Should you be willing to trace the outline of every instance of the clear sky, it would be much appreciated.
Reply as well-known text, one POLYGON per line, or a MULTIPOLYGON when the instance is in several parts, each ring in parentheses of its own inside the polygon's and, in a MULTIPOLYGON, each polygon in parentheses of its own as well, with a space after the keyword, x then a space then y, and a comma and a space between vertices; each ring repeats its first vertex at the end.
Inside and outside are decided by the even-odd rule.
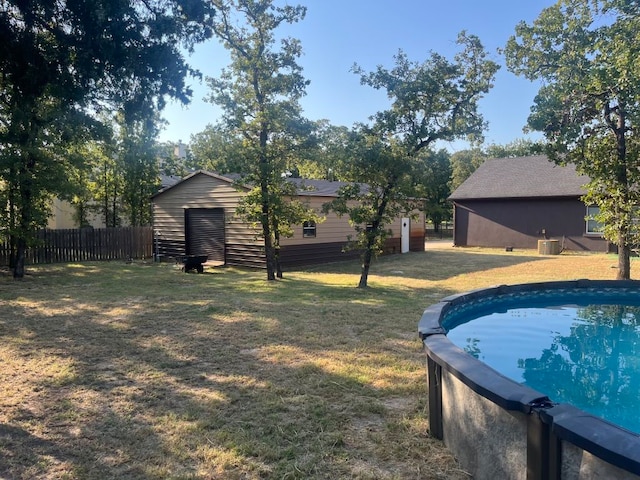
MULTIPOLYGON (((300 39, 304 53, 299 62, 309 83, 306 96, 301 100, 305 116, 313 120, 326 119, 335 125, 351 126, 357 122, 366 122, 373 113, 390 107, 385 93, 360 84, 359 77, 350 71, 355 62, 369 72, 379 65, 393 67, 393 55, 402 49, 411 61, 424 62, 432 50, 451 59, 456 51, 455 41, 459 32, 465 30, 479 37, 493 60, 503 65, 496 77, 495 86, 481 102, 481 110, 489 125, 485 142, 503 144, 526 136, 522 131, 539 86, 507 71, 502 57, 497 50, 503 47, 519 21, 524 20, 530 23, 546 7, 556 2, 550 0, 298 0, 289 3, 307 5, 307 14, 304 20, 279 33, 300 39)), ((215 106, 203 101, 208 87, 194 79, 189 79, 194 92, 191 104, 186 107, 171 102, 164 111, 164 117, 169 123, 160 136, 161 141, 181 141, 188 143, 191 136, 218 120, 221 111, 215 106)), ((189 57, 191 64, 207 76, 217 77, 230 60, 226 51, 215 40, 198 46, 194 54, 189 57)), ((465 144, 458 143, 446 146, 452 151, 464 148, 465 144)))

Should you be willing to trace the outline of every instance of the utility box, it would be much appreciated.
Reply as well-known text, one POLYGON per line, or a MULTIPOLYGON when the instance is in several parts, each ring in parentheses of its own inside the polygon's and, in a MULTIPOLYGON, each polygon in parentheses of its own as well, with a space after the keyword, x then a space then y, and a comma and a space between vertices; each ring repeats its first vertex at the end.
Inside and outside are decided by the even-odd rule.
POLYGON ((561 250, 560 245, 560 240, 538 240, 538 253, 542 255, 556 255, 560 254, 561 250))

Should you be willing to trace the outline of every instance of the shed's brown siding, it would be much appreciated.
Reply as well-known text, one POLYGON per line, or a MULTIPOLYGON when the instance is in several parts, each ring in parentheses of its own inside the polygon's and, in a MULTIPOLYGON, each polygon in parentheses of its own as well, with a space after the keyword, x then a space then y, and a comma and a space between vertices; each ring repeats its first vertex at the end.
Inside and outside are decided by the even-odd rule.
MULTIPOLYGON (((264 242, 258 235, 258 231, 236 217, 235 212, 237 205, 244 193, 239 191, 227 181, 205 173, 198 173, 184 181, 156 195, 153 200, 154 218, 154 229, 161 234, 157 237, 160 255, 166 257, 180 257, 185 254, 185 227, 184 212, 186 208, 223 208, 225 215, 225 264, 232 265, 264 268, 264 242)), ((301 225, 295 226, 293 238, 281 238, 281 263, 285 266, 331 262, 353 257, 357 252, 342 252, 349 237, 356 232, 350 224, 347 216, 339 217, 331 212, 325 215, 325 221, 317 223, 317 237, 307 238, 303 237, 301 225)), ((424 251, 424 216, 420 213, 417 220, 411 220, 410 251, 424 251)), ((399 217, 390 227, 393 233, 385 248, 385 253, 400 253, 401 221, 399 217)), ((299 198, 310 207, 320 213, 323 204, 331 200, 331 197, 317 197, 304 195, 299 198)))
MULTIPOLYGON (((348 237, 355 235, 355 230, 349 223, 348 216, 338 217, 334 212, 324 215, 325 221, 317 223, 316 238, 303 238, 302 225, 294 227, 293 237, 281 239, 281 245, 288 248, 295 245, 306 246, 325 244, 345 244, 348 237)), ((417 218, 410 221, 410 251, 424 251, 425 231, 425 221, 423 212, 414 212, 417 218)), ((399 253, 401 236, 401 218, 397 218, 388 228, 393 232, 384 253, 399 253)), ((322 205, 332 199, 325 197, 302 197, 302 201, 309 207, 320 213, 322 209, 322 205)))
POLYGON ((246 223, 239 220, 234 213, 243 193, 238 191, 231 183, 205 174, 196 174, 191 178, 154 197, 153 201, 154 217, 154 229, 159 232, 158 241, 160 254, 169 257, 179 257, 185 254, 185 226, 184 211, 188 208, 223 208, 225 216, 225 242, 226 246, 225 263, 232 265, 241 265, 254 266, 263 263, 263 255, 260 239, 256 237, 256 230, 246 223))
POLYGON ((566 250, 600 251, 608 251, 608 242, 599 236, 586 235, 586 206, 577 198, 546 198, 542 199, 477 200, 456 201, 454 205, 455 224, 454 235, 454 245, 459 246, 500 247, 512 246, 518 248, 536 249, 538 240, 545 238, 559 239, 566 250))

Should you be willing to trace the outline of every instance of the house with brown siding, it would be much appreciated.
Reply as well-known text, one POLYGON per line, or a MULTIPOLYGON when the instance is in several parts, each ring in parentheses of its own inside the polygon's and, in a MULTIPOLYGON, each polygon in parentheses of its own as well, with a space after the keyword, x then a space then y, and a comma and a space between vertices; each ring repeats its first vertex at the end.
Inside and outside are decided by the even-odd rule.
MULTIPOLYGON (((205 171, 196 171, 176 184, 160 191, 152 199, 157 252, 161 258, 179 258, 184 255, 195 255, 206 254, 210 260, 221 262, 227 265, 264 267, 264 243, 257 228, 238 217, 235 212, 242 197, 248 192, 248 188, 238 187, 230 177, 205 171)), ((348 217, 339 217, 330 211, 322 222, 294 226, 294 237, 281 239, 281 265, 286 266, 331 262, 353 257, 358 252, 345 252, 344 248, 350 235, 356 234, 354 228, 349 224, 348 217)), ((403 252, 403 240, 409 251, 424 251, 425 228, 424 215, 420 213, 417 221, 399 217, 390 228, 394 234, 387 241, 385 253, 397 253, 403 252)), ((298 196, 309 207, 320 213, 323 204, 337 196, 338 189, 345 183, 320 180, 295 180, 299 183, 298 196)))
POLYGON ((545 156, 528 156, 528 157, 488 159, 448 197, 454 204, 454 246, 537 248, 538 240, 557 239, 564 250, 608 251, 610 245, 594 227, 594 222, 586 219, 593 213, 593 207, 584 204, 581 197, 587 193, 585 186, 589 181, 589 177, 578 175, 573 165, 559 166, 552 162, 545 156))

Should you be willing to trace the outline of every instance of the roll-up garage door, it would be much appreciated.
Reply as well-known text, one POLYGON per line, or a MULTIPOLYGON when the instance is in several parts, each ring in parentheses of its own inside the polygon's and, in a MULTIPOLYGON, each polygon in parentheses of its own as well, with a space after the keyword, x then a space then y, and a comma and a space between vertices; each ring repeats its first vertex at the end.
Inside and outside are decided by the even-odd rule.
POLYGON ((190 208, 185 210, 186 255, 208 255, 208 261, 225 261, 225 237, 224 210, 220 208, 207 209, 201 208, 190 208))

